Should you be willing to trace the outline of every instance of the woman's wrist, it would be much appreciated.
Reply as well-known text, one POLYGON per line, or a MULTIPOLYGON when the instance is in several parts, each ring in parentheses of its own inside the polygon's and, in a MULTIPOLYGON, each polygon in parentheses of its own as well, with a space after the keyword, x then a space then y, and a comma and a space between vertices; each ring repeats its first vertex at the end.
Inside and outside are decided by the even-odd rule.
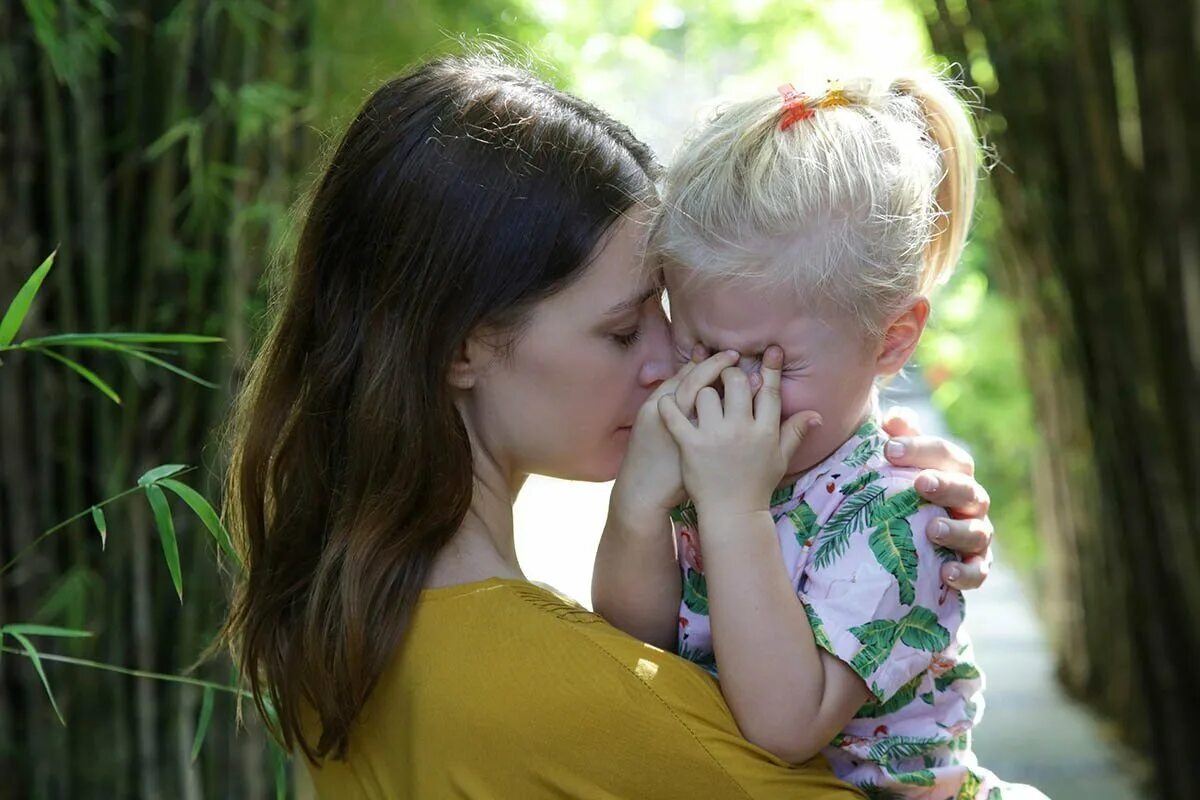
POLYGON ((665 507, 660 503, 628 495, 615 489, 610 499, 608 516, 610 521, 615 524, 623 534, 630 536, 657 537, 666 525, 670 514, 670 507, 665 507))

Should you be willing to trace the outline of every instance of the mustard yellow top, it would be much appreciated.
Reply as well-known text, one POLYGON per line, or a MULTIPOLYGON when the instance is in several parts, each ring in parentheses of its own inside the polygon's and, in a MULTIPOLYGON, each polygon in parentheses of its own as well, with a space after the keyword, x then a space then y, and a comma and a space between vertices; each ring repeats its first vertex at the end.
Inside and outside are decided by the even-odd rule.
POLYGON ((525 580, 493 579, 423 592, 404 643, 370 698, 352 734, 346 761, 327 761, 311 772, 319 797, 343 800, 402 798, 781 798, 792 800, 848 800, 862 796, 836 779, 822 758, 794 768, 743 740, 712 676, 695 665, 631 638, 571 601, 525 580))

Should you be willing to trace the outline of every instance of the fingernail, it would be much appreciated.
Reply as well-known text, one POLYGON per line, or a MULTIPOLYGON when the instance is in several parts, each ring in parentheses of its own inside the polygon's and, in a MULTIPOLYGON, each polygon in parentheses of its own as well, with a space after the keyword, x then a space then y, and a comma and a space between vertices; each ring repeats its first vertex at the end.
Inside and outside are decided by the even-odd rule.
POLYGON ((903 457, 906 451, 906 447, 900 440, 892 440, 888 441, 885 447, 886 453, 889 457, 896 458, 903 457))
POLYGON ((728 356, 736 360, 740 358, 740 354, 735 350, 726 350, 725 353, 728 356))
POLYGON ((823 421, 821 417, 817 416, 809 419, 807 425, 810 430, 821 427, 823 425, 823 421))
POLYGON ((953 567, 948 570, 947 581, 951 583, 956 583, 959 579, 961 573, 958 567, 953 567))
POLYGON ((934 540, 939 543, 944 542, 949 532, 949 527, 947 521, 941 520, 935 523, 934 540))
POLYGON ((927 493, 936 493, 940 487, 940 479, 930 475, 923 475, 917 479, 917 488, 921 491, 927 493))

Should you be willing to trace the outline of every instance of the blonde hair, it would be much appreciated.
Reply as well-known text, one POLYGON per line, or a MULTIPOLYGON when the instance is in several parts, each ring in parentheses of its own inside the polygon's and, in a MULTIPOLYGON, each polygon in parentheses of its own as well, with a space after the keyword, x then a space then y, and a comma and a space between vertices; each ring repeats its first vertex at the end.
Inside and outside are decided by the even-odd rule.
POLYGON ((852 313, 871 333, 879 333, 885 320, 949 276, 961 254, 973 212, 979 150, 969 115, 948 81, 927 74, 893 80, 882 92, 866 79, 847 84, 805 101, 807 116, 781 129, 785 108, 779 94, 734 104, 721 109, 686 139, 668 169, 662 207, 650 235, 650 253, 683 265, 694 278, 754 278, 792 285, 805 299, 828 300, 852 313))

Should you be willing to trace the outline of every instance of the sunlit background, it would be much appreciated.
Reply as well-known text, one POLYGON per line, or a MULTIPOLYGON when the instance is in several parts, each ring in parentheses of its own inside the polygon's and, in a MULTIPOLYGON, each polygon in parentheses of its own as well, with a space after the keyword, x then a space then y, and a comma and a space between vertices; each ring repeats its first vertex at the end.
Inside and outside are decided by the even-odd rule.
MULTIPOLYGON (((321 156, 372 88, 419 59, 485 36, 545 76, 622 119, 667 162, 686 127, 720 100, 774 91, 777 85, 933 68, 962 78, 988 145, 987 178, 970 246, 957 273, 935 298, 931 325, 908 372, 888 390, 888 400, 915 408, 926 431, 953 437, 973 452, 993 502, 998 564, 985 588, 969 595, 970 623, 988 683, 987 708, 975 742, 982 763, 1009 780, 1036 784, 1055 800, 1192 799, 1200 774, 1191 726, 1200 709, 1194 665, 1200 657, 1199 427, 1192 412, 1200 377, 1200 241, 1193 208, 1200 195, 1200 99, 1195 88, 1200 10, 1181 1, 1118 8, 1111 3, 962 0, 737 0, 675 3, 652 0, 338 0, 140 0, 25 0, 0 15, 0 310, 54 248, 58 256, 18 340, 72 331, 185 331, 224 337, 222 347, 184 346, 174 360, 213 388, 109 351, 64 349, 124 400, 118 407, 91 381, 34 352, 0 353, 0 564, 20 564, 0 573, 0 625, 26 622, 92 631, 92 639, 39 638, 45 680, 10 635, 0 665, 0 798, 308 796, 302 770, 292 770, 253 720, 240 732, 227 694, 104 671, 105 665, 181 676, 218 629, 225 595, 204 527, 172 498, 182 559, 183 606, 162 557, 152 508, 126 491, 146 469, 162 464, 197 465, 181 478, 218 502, 223 455, 217 431, 261 327, 264 266, 289 245, 294 204, 318 169, 321 156), (91 505, 103 504, 107 541, 102 549, 91 505), (51 686, 64 726, 46 696, 51 686)), ((517 503, 518 550, 528 575, 588 604, 591 569, 611 487, 533 477, 517 503)), ((229 664, 213 660, 195 669, 194 678, 227 685, 229 664)))

